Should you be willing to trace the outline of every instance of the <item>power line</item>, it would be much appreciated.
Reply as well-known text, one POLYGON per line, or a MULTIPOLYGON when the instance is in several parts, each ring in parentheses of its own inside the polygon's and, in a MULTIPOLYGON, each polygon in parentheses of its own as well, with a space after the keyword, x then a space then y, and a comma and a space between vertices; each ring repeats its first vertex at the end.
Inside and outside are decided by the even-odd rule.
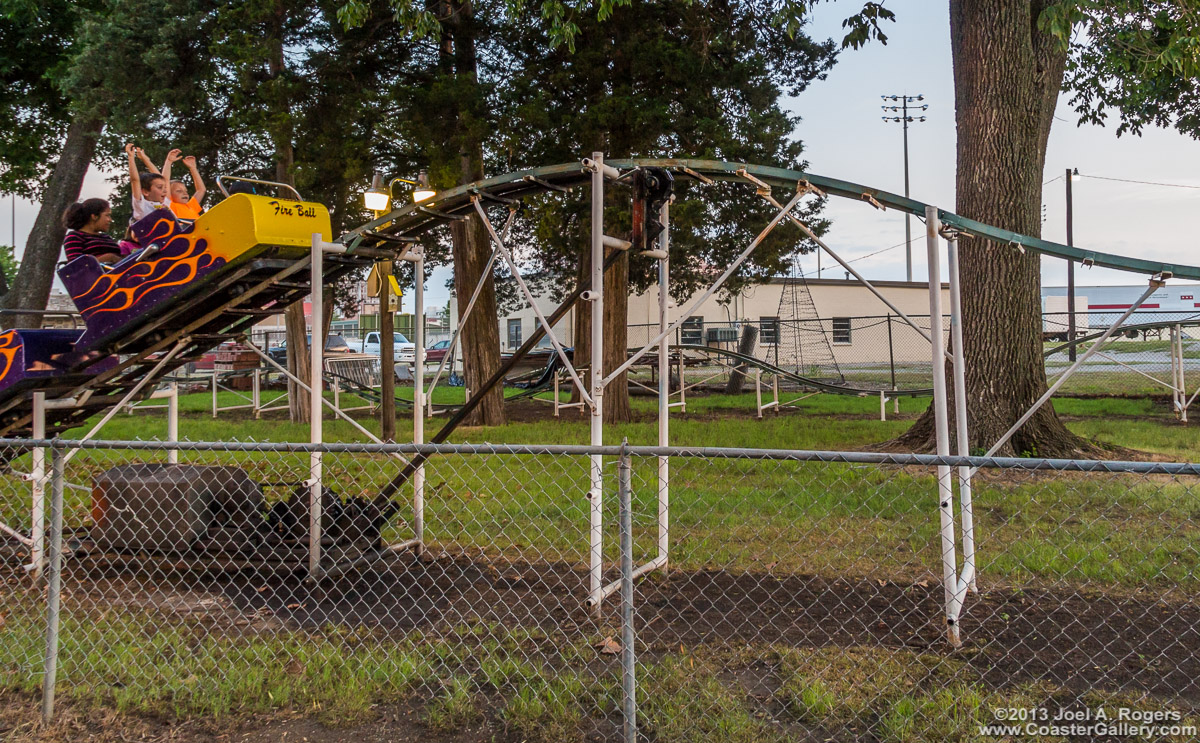
MULTIPOLYGON (((918 241, 919 240, 915 239, 899 243, 895 245, 875 251, 871 253, 851 259, 846 261, 847 264, 853 263, 905 246, 918 241)), ((819 278, 824 269, 817 271, 817 277, 819 278)), ((835 267, 828 267, 831 269, 835 267)))
MULTIPOLYGON (((1158 182, 1153 182, 1140 180, 1079 174, 1079 177, 1144 185, 1193 189, 1200 189, 1200 185, 1179 184, 1158 182)), ((1062 178, 1062 175, 1057 178, 1062 178)))
POLYGON ((847 260, 847 263, 852 263, 866 259, 910 244, 917 241, 915 240, 909 240, 897 244, 853 259, 847 260))

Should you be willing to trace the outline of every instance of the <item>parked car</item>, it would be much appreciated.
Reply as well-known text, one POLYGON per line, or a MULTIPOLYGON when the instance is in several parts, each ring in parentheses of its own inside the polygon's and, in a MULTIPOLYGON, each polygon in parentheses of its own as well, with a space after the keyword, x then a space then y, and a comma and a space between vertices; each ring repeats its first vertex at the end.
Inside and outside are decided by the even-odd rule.
MULTIPOLYGON (((330 334, 332 335, 327 336, 324 352, 326 355, 344 353, 354 353, 355 351, 349 344, 343 336, 330 334)), ((287 343, 285 339, 280 345, 268 349, 268 355, 274 360, 281 365, 286 366, 287 352, 287 343)), ((311 334, 306 336, 307 343, 311 344, 312 340, 311 334)))
POLYGON ((451 344, 450 339, 447 339, 436 342, 427 348, 425 356, 426 361, 439 365, 448 352, 451 344))
MULTIPOLYGON (((415 344, 411 342, 401 333, 394 333, 393 346, 393 357, 396 362, 405 363, 415 363, 415 344)), ((365 334, 362 339, 360 349, 362 353, 374 355, 381 355, 380 345, 381 341, 381 335, 377 330, 365 334)))

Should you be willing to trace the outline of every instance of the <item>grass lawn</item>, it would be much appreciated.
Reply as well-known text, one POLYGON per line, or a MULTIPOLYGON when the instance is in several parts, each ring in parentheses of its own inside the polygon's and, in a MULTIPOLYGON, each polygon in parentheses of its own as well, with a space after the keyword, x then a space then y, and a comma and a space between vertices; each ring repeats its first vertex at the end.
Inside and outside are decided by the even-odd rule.
MULTIPOLYGON (((281 709, 302 710, 342 724, 372 716, 375 705, 416 698, 430 734, 448 734, 488 720, 529 740, 581 740, 598 719, 616 719, 620 685, 612 663, 591 649, 612 626, 554 633, 497 624, 481 606, 478 624, 400 633, 330 624, 314 629, 222 630, 197 617, 125 606, 90 606, 78 597, 64 624, 62 689, 74 703, 174 718, 228 716, 281 709)), ((995 706, 1024 707, 1062 696, 1064 689, 1031 681, 985 682, 977 666, 932 649, 862 647, 818 648, 766 642, 737 646, 719 642, 644 649, 642 725, 660 741, 785 741, 813 731, 855 730, 885 741, 972 740, 995 706), (737 685, 748 674, 770 680, 759 694, 748 694, 737 685)), ((674 459, 671 464, 672 569, 920 584, 941 579, 934 473, 917 469, 780 461, 674 459)), ((1193 596, 1200 585, 1199 485, 1189 480, 1108 475, 1025 475, 983 471, 975 484, 979 569, 990 590, 1058 589, 1127 598, 1149 590, 1193 596)), ((586 565, 588 461, 581 457, 445 456, 427 465, 426 532, 429 547, 502 565, 527 560, 586 565)), ((752 394, 689 397, 686 413, 672 413, 671 442, 681 445, 853 450, 899 435, 929 403, 902 398, 899 417, 880 422, 878 398, 812 396, 786 412, 755 420, 752 394)), ((1196 458, 1196 437, 1151 401, 1132 399, 1062 399, 1054 405, 1080 435, 1185 461, 1196 458)), ((308 427, 279 420, 253 421, 238 411, 213 420, 210 394, 184 396, 180 436, 193 440, 308 441, 308 427)), ((36 597, 16 595, 0 639, 0 687, 31 694, 36 688, 42 613, 36 597)), ((587 443, 589 427, 576 410, 561 417, 458 430, 451 440, 502 443, 587 443)), ((398 462, 384 456, 326 455, 325 476, 341 495, 372 495, 397 472, 398 462)), ((300 482, 307 476, 308 455, 187 452, 184 461, 237 463, 260 482, 300 482)), ((635 559, 645 561, 656 554, 656 461, 637 461, 634 468, 635 559)), ((115 417, 102 434, 109 439, 163 439, 167 427, 161 411, 115 417)), ((608 442, 657 443, 654 400, 633 398, 636 422, 607 428, 608 442)), ((83 452, 67 465, 68 481, 87 486, 94 474, 118 463, 155 457, 118 452, 83 452)), ((0 521, 27 526, 28 484, 12 473, 0 476, 0 521)), ((87 526, 91 497, 85 488, 67 491, 68 527, 87 526)), ((606 565, 617 561, 615 497, 606 498, 606 565)), ((326 420, 329 441, 362 440, 347 422, 326 420)), ((1097 693, 1096 704, 1133 703, 1112 689, 1097 693)), ((436 402, 453 403, 462 389, 442 388, 436 402)), ((407 538, 408 526, 398 523, 390 536, 407 538)), ((28 472, 28 455, 12 466, 28 472)), ((360 423, 379 431, 363 410, 360 423)))

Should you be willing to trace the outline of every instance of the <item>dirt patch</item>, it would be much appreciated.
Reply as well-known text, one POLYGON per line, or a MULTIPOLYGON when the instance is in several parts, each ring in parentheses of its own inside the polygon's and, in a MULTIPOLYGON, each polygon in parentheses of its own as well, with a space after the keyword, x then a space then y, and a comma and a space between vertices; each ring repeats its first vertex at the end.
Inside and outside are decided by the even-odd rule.
POLYGON ((214 741, 233 743, 435 743, 507 743, 518 739, 507 735, 503 725, 495 720, 486 720, 451 733, 434 733, 422 721, 422 707, 417 701, 383 708, 370 721, 349 725, 328 725, 312 718, 290 713, 223 721, 207 719, 176 721, 124 715, 102 710, 88 710, 69 704, 58 704, 55 723, 46 729, 40 726, 36 698, 8 693, 0 695, 0 739, 8 743, 80 743, 84 742, 203 743, 214 741))
MULTIPOLYGON (((219 615, 241 627, 318 629, 330 625, 368 627, 386 634, 486 626, 491 634, 515 628, 536 629, 548 647, 598 640, 613 633, 619 622, 618 601, 611 598, 598 618, 583 609, 588 576, 584 566, 503 562, 481 558, 443 556, 425 561, 403 556, 334 581, 310 584, 299 575, 268 578, 245 573, 191 580, 180 574, 170 588, 190 596, 175 603, 193 612, 221 606, 219 615)), ((1088 593, 1065 588, 990 590, 968 597, 961 622, 965 648, 957 653, 997 687, 1023 680, 1044 680, 1078 690, 1141 691, 1200 703, 1200 657, 1195 653, 1200 607, 1194 602, 1088 593)), ((638 636, 652 653, 667 653, 682 647, 739 647, 756 644, 801 647, 905 647, 949 654, 941 617, 942 588, 935 578, 909 583, 709 570, 650 576, 636 586, 638 636)), ((92 587, 77 585, 76 594, 91 593, 97 605, 122 600, 139 589, 114 575, 105 579, 94 573, 92 587)))
MULTIPOLYGON (((1200 659, 1195 652, 1200 606, 1190 599, 1170 603, 1151 597, 1118 597, 1061 589, 988 590, 968 598, 961 623, 966 646, 955 653, 946 646, 940 612, 942 590, 935 578, 908 583, 705 570, 649 576, 636 587, 640 658, 645 664, 681 651, 730 651, 752 660, 731 671, 751 706, 772 717, 778 712, 773 696, 779 684, 769 648, 902 648, 964 661, 987 685, 1004 689, 1025 681, 1047 681, 1072 692, 1150 693, 1177 708, 1200 709, 1200 659)), ((179 574, 149 590, 126 571, 91 572, 87 581, 72 580, 73 603, 106 607, 125 604, 241 633, 316 630, 334 625, 398 636, 417 630, 438 635, 475 627, 494 638, 521 628, 528 652, 552 658, 564 647, 590 644, 616 633, 619 606, 613 598, 599 618, 582 609, 588 572, 568 563, 534 564, 444 555, 425 561, 403 556, 325 584, 309 585, 300 574, 267 576, 241 573, 203 577, 179 574)), ((377 710, 373 720, 347 727, 330 727, 307 717, 285 714, 224 722, 211 720, 167 721, 122 716, 102 709, 75 709, 64 701, 61 719, 51 730, 36 731, 36 698, 11 693, 0 697, 0 739, 18 741, 98 740, 229 741, 428 741, 438 743, 521 740, 489 706, 479 722, 451 734, 433 734, 422 722, 423 697, 377 710)), ((584 736, 589 741, 606 741, 618 727, 597 719, 584 736)), ((597 674, 616 673, 615 659, 597 653, 588 665, 597 674)), ((797 730, 799 740, 813 732, 797 730)))

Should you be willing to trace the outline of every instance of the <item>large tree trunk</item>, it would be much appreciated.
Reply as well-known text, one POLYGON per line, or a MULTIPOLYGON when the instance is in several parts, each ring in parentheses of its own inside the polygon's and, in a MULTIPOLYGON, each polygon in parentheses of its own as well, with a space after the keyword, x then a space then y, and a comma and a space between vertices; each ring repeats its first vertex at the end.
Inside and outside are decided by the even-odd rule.
MULTIPOLYGON (((605 273, 604 282, 604 373, 606 377, 628 359, 628 328, 629 256, 627 251, 622 251, 621 255, 605 273)), ((603 405, 603 418, 605 423, 621 423, 632 421, 627 372, 613 379, 605 389, 603 405)))
MULTIPOLYGON (((76 115, 70 124, 62 151, 48 183, 13 285, 0 302, 4 308, 42 310, 46 307, 66 230, 62 222, 62 216, 67 207, 79 198, 83 181, 93 156, 103 124, 103 118, 76 115)), ((14 315, 3 319, 5 328, 40 327, 42 319, 40 315, 14 315)))
MULTIPOLYGON (((311 379, 311 366, 308 345, 306 341, 307 327, 304 311, 304 300, 298 300, 285 309, 285 329, 287 341, 287 368, 291 374, 308 384, 311 379)), ((288 385, 289 415, 291 423, 305 423, 310 420, 309 394, 289 378, 288 385)))
MULTIPOLYGON (((290 118, 290 102, 287 98, 286 86, 275 84, 263 99, 272 112, 272 129, 270 133, 275 147, 275 181, 282 183, 293 184, 294 151, 290 118)), ((285 325, 287 370, 306 384, 312 384, 314 379, 311 367, 308 339, 309 330, 304 315, 304 300, 300 299, 285 309, 285 325)), ((268 38, 264 40, 269 46, 268 68, 270 81, 278 81, 287 71, 284 50, 284 26, 287 10, 283 0, 276 0, 268 38)), ((310 420, 309 394, 289 378, 288 385, 289 418, 292 423, 304 423, 310 420)), ((315 342, 320 342, 321 328, 312 328, 315 342)), ((311 303, 322 301, 322 297, 310 296, 311 303)), ((320 383, 320 374, 315 377, 320 383)))
MULTIPOLYGON (((484 382, 500 368, 500 346, 497 320, 498 313, 493 280, 488 276, 471 313, 465 322, 461 319, 476 285, 483 273, 489 254, 489 237, 485 227, 476 216, 451 224, 452 245, 454 265, 454 282, 461 326, 462 351, 465 385, 472 396, 479 394, 484 382)), ((485 393, 485 397, 465 421, 466 425, 504 425, 505 419, 502 383, 485 393)), ((469 156, 464 155, 464 168, 468 167, 469 156)))
MULTIPOLYGON (((950 21, 956 97, 957 139, 956 212, 960 215, 1032 236, 1040 235, 1041 186, 1046 146, 1066 59, 1052 37, 1037 30, 1037 19, 1049 0, 952 0, 950 21)), ((1040 256, 982 240, 962 237, 960 245, 968 417, 972 451, 989 449, 1047 389, 1042 351, 1040 305, 1040 256)), ((999 455, 1073 456, 1090 451, 1092 447, 1064 427, 1048 403, 1017 432, 999 455)), ((932 408, 898 442, 918 450, 932 450, 934 438, 932 408)))
MULTIPOLYGON (((482 385, 501 365, 497 306, 493 279, 488 276, 471 314, 461 329, 465 385, 472 395, 480 394, 482 385)), ((458 303, 460 321, 476 285, 483 274, 491 249, 489 233, 477 216, 451 223, 451 232, 455 290, 458 303)), ((450 0, 450 32, 442 40, 442 62, 453 61, 453 73, 466 88, 478 88, 477 59, 474 35, 473 5, 470 1, 450 0)), ((467 109, 476 101, 486 100, 477 89, 475 95, 467 96, 457 114, 458 130, 454 139, 459 147, 459 184, 465 184, 483 179, 483 147, 474 120, 478 112, 467 109)), ((502 384, 486 392, 485 397, 465 421, 467 425, 503 425, 505 421, 503 390, 502 384)))

